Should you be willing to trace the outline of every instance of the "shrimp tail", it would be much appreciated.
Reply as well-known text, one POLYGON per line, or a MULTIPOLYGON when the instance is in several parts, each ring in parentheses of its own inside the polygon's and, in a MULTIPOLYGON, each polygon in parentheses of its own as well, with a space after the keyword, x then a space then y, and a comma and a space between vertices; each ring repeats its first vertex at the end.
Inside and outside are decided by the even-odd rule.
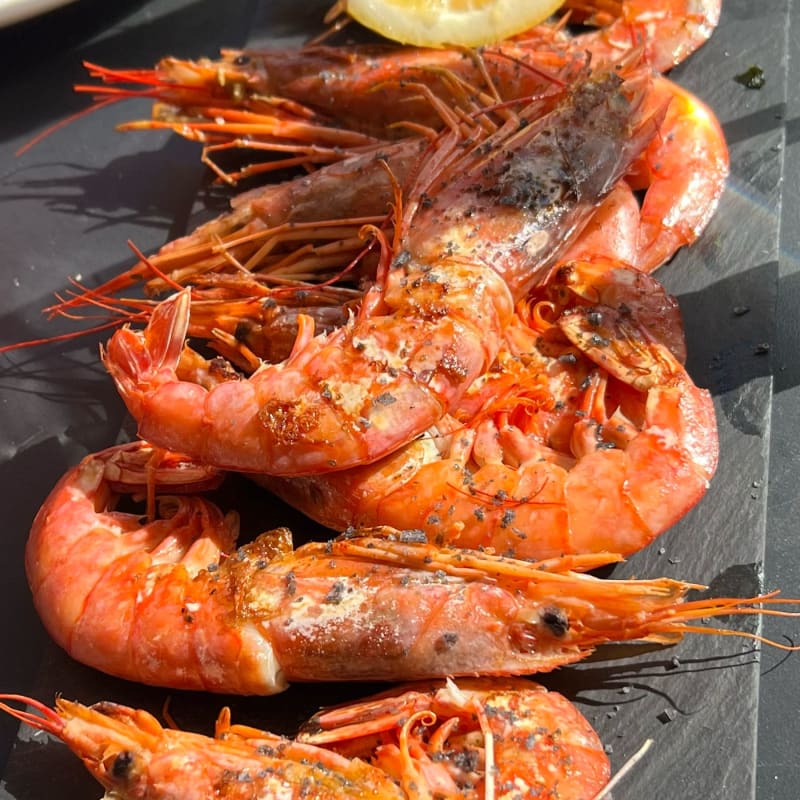
POLYGON ((190 290, 182 290, 155 307, 149 324, 142 333, 137 333, 127 326, 122 327, 101 351, 101 359, 114 380, 123 399, 135 418, 141 414, 139 408, 139 394, 134 390, 141 375, 151 376, 154 380, 162 369, 174 370, 179 363, 190 321, 190 290))

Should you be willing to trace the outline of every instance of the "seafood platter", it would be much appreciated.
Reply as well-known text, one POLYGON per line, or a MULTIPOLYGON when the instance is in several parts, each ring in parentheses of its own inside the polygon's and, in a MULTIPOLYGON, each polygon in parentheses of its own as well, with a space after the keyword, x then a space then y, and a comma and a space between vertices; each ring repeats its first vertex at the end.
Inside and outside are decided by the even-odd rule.
POLYGON ((480 48, 419 49, 383 42, 351 23, 323 39, 325 2, 196 2, 154 0, 103 8, 82 1, 0 32, 4 118, 0 155, 0 245, 5 290, 0 298, 0 428, 7 539, 2 601, 5 654, 0 673, 0 798, 274 797, 787 799, 796 797, 797 707, 800 568, 792 542, 797 401, 793 348, 798 240, 793 116, 798 56, 787 4, 702 0, 676 4, 568 1, 569 11, 511 40, 480 48))

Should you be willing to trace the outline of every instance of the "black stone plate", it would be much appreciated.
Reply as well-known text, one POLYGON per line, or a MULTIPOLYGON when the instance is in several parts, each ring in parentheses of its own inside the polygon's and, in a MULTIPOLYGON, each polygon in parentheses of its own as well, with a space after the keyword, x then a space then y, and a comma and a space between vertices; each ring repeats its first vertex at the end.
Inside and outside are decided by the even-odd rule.
MULTIPOLYGON (((797 112, 799 84, 788 0, 725 0, 720 26, 707 45, 673 76, 707 101, 720 116, 730 143, 732 167, 729 186, 714 220, 700 241, 660 271, 660 278, 679 296, 685 317, 692 375, 714 395, 720 429, 721 463, 709 493, 690 514, 649 549, 615 571, 616 576, 674 576, 744 596, 781 585, 787 595, 800 594, 795 547, 798 407, 798 166, 785 155, 798 148, 797 112), (767 82, 759 91, 747 89, 734 79, 754 63, 763 68, 767 82)), ((84 78, 81 59, 123 68, 148 66, 167 53, 196 58, 250 40, 298 44, 310 31, 304 18, 321 18, 325 1, 300 11, 290 2, 156 0, 113 4, 85 0, 0 34, 0 345, 68 330, 68 325, 46 322, 39 312, 73 275, 93 284, 132 263, 125 242, 130 238, 147 253, 186 229, 195 211, 221 211, 227 197, 210 191, 194 145, 164 134, 115 134, 114 124, 149 112, 146 104, 113 106, 76 121, 17 158, 14 152, 39 131, 87 105, 69 87, 84 78)), ((607 648, 588 663, 547 676, 544 682, 570 696, 595 724, 617 769, 649 738, 655 744, 614 794, 617 800, 744 800, 755 797, 797 800, 797 658, 761 652, 745 640, 693 636, 671 649, 607 648)), ((98 336, 0 355, 0 456, 5 570, 0 586, 0 627, 5 651, 0 663, 0 691, 27 693, 50 702, 57 692, 88 703, 107 698, 160 711, 167 696, 178 723, 210 732, 220 704, 231 703, 235 719, 290 733, 318 706, 361 695, 375 687, 344 685, 301 686, 267 699, 222 698, 152 689, 112 679, 76 664, 49 642, 32 608, 22 567, 23 544, 37 508, 59 476, 85 454, 132 435, 131 423, 97 357, 98 336)), ((66 749, 0 717, 0 796, 27 800, 98 797, 99 789, 66 749)), ((297 514, 262 494, 260 516, 253 513, 254 489, 233 484, 230 501, 250 508, 245 518, 253 531, 287 523, 303 538, 323 533, 297 514)), ((800 623, 784 618, 765 627, 776 638, 797 639, 800 623)))

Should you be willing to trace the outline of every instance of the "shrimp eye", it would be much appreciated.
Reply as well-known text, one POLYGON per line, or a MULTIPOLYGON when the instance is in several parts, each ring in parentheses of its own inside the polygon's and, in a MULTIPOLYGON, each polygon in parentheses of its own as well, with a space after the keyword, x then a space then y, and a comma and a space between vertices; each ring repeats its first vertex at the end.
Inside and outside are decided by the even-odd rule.
POLYGON ((134 762, 134 754, 130 751, 122 751, 115 757, 111 766, 110 773, 113 778, 117 780, 125 780, 129 775, 132 766, 134 762))
POLYGON ((233 62, 235 66, 244 66, 248 65, 251 61, 251 57, 245 54, 240 54, 235 58, 233 62))
POLYGON ((555 636, 559 638, 564 636, 570 627, 568 618, 562 609, 555 607, 548 607, 542 610, 541 617, 542 622, 550 631, 555 636))

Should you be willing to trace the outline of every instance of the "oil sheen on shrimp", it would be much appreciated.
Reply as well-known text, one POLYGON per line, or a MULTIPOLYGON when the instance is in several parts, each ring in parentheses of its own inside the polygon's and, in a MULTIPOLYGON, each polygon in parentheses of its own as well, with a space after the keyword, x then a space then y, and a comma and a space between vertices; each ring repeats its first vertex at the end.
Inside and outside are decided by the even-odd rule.
MULTIPOLYGON (((752 610, 769 598, 683 600, 689 589, 703 588, 674 580, 602 580, 576 572, 619 560, 614 554, 572 556, 532 563, 468 550, 431 545, 420 531, 363 529, 326 543, 311 543, 293 551, 288 530, 276 530, 236 549, 236 521, 200 497, 184 496, 162 499, 163 517, 143 524, 141 516, 111 511, 113 497, 105 472, 134 484, 141 445, 134 443, 87 457, 58 483, 36 517, 26 549, 26 570, 35 605, 51 637, 78 661, 121 678, 158 686, 244 694, 270 694, 282 690, 290 681, 409 680, 466 675, 520 675, 546 671, 582 659, 601 643, 630 640, 676 643, 685 632, 716 632, 711 628, 691 625, 693 619, 741 613, 780 614, 779 610, 752 610)), ((141 487, 159 476, 156 460, 139 480, 141 487)))
POLYGON ((504 346, 491 370, 474 383, 451 416, 441 420, 418 439, 376 463, 336 473, 298 478, 255 477, 257 481, 330 529, 378 525, 424 530, 430 540, 469 548, 486 547, 517 558, 536 559, 606 550, 628 555, 644 547, 686 513, 704 495, 717 464, 719 448, 711 394, 694 384, 681 363, 686 354, 678 305, 654 279, 633 269, 597 261, 565 264, 548 284, 533 291, 507 328, 504 346))
POLYGON ((110 795, 119 799, 180 797, 186 800, 206 800, 221 796, 246 800, 271 800, 295 798, 408 799, 431 797, 471 800, 488 797, 513 799, 534 796, 543 800, 585 800, 593 797, 608 783, 609 761, 596 734, 576 708, 560 695, 526 680, 474 679, 402 686, 378 696, 316 714, 295 741, 252 727, 232 724, 227 708, 219 715, 214 738, 165 727, 148 712, 103 701, 90 707, 59 698, 53 710, 30 698, 0 694, 0 700, 27 703, 33 710, 20 711, 2 702, 0 708, 35 728, 49 732, 66 743, 110 795))
POLYGON ((652 81, 640 71, 625 81, 615 74, 596 75, 572 88, 552 113, 515 116, 488 132, 476 123, 469 125, 469 138, 458 120, 439 138, 420 166, 397 230, 390 263, 388 245, 375 283, 352 321, 330 334, 315 336, 310 324, 302 327, 291 356, 283 363, 261 367, 247 380, 224 383, 209 389, 179 377, 178 368, 190 314, 190 295, 185 291, 159 305, 144 332, 125 327, 113 334, 103 359, 144 438, 159 446, 183 452, 215 467, 283 475, 314 474, 371 462, 397 449, 443 417, 495 359, 514 301, 539 279, 656 132, 659 114, 642 117, 641 111, 652 81))

